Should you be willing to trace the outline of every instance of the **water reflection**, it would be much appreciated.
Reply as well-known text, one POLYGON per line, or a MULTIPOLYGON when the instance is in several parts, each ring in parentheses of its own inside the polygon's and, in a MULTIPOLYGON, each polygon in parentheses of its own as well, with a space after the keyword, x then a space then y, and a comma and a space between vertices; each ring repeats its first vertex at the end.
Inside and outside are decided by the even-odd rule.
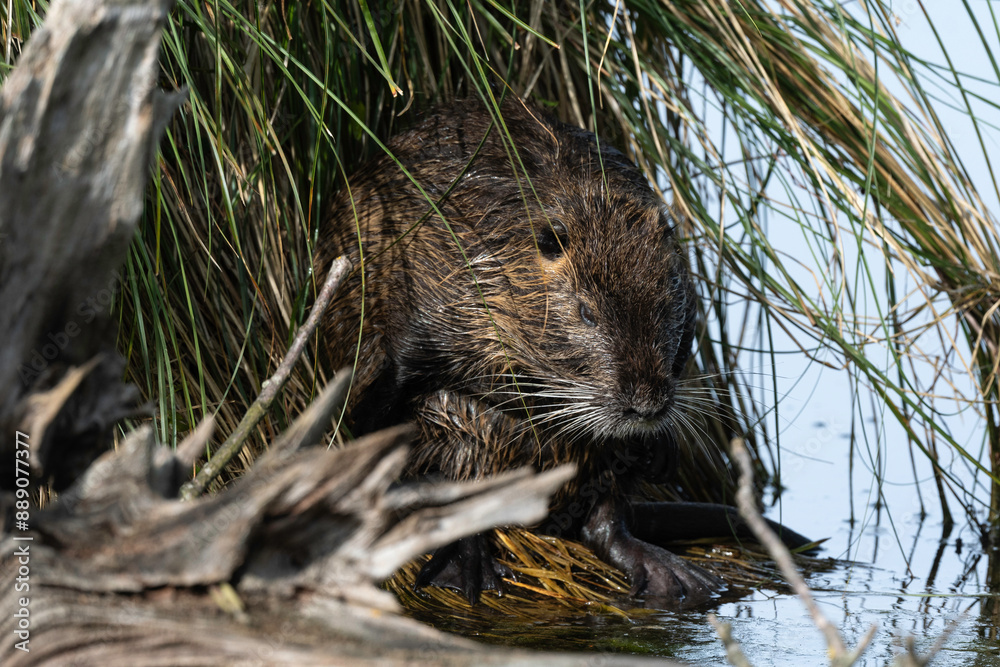
MULTIPOLYGON (((849 647, 855 646, 874 624, 879 630, 858 665, 866 667, 889 666, 911 636, 918 652, 926 653, 947 633, 933 666, 1000 665, 1000 570, 996 549, 984 550, 978 521, 946 521, 935 502, 925 504, 913 479, 931 479, 924 460, 913 464, 904 453, 872 460, 881 482, 851 458, 861 455, 831 432, 830 419, 809 419, 809 407, 799 419, 814 426, 803 429, 790 427, 784 436, 784 492, 769 512, 770 517, 816 538, 827 538, 821 558, 804 560, 806 577, 824 614, 839 629, 849 647), (796 453, 793 442, 822 444, 796 453)), ((463 618, 457 615, 426 614, 422 619, 439 627, 487 642, 551 650, 648 654, 669 657, 697 666, 726 665, 725 650, 707 620, 705 610, 682 612, 631 611, 626 618, 584 608, 551 613, 529 620, 486 614, 463 618)), ((767 575, 767 568, 761 563, 754 587, 722 602, 713 611, 730 625, 752 665, 828 666, 826 644, 799 600, 767 575)))

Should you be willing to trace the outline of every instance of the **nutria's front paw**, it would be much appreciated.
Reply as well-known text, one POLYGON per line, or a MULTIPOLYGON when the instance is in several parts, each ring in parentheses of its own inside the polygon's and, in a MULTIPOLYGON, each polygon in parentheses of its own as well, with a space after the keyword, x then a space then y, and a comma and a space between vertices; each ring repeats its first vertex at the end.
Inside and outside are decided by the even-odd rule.
POLYGON ((487 590, 495 590, 502 593, 504 577, 512 579, 513 575, 509 568, 496 560, 491 553, 491 546, 484 533, 464 538, 436 550, 418 574, 414 586, 415 590, 430 585, 451 588, 464 594, 471 604, 476 604, 480 591, 487 590))
POLYGON ((661 605, 689 607, 709 601, 725 588, 724 581, 705 570, 660 547, 633 538, 621 545, 617 555, 618 564, 628 573, 632 582, 631 596, 643 598, 648 602, 661 605))

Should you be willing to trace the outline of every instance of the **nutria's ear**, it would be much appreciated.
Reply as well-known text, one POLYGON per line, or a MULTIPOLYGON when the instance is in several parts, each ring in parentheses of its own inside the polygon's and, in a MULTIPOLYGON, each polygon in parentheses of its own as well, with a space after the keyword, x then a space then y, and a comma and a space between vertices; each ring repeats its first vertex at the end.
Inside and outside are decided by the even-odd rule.
POLYGON ((518 124, 518 134, 522 136, 525 147, 529 149, 532 154, 547 155, 549 159, 558 160, 560 142, 559 135, 568 129, 573 129, 559 121, 550 113, 526 99, 518 99, 509 95, 504 103, 502 110, 505 122, 518 124))

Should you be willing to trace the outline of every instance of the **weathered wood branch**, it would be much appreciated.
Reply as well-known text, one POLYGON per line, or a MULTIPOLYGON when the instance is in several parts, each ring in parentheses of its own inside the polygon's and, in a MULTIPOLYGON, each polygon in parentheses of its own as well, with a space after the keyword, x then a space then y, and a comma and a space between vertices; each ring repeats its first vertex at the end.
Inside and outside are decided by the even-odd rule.
MULTIPOLYGON (((190 482, 186 483, 181 490, 181 498, 192 499, 204 491, 210 482, 216 478, 228 463, 243 447, 252 430, 267 413, 302 353, 308 340, 312 337, 333 295, 348 274, 351 264, 347 258, 339 257, 333 262, 308 319, 298 332, 288 352, 275 373, 266 383, 259 397, 250 407, 236 429, 190 482)), ((350 374, 343 370, 334 381, 341 387, 341 395, 346 394, 350 383, 350 374)))
MULTIPOLYGON (((574 472, 567 468, 536 476, 520 473, 484 484, 415 485, 389 490, 405 460, 409 426, 376 433, 345 448, 289 447, 262 457, 251 472, 216 495, 185 502, 178 498, 185 451, 194 452, 196 440, 176 453, 155 444, 148 427, 132 433, 119 448, 100 457, 51 508, 34 516, 30 543, 6 538, 0 546, 0 557, 10 564, 27 548, 31 571, 39 574, 31 586, 32 631, 28 653, 17 650, 11 641, 0 645, 0 660, 9 665, 38 664, 54 659, 106 665, 181 664, 197 657, 198 664, 220 664, 253 659, 266 663, 328 664, 333 654, 349 664, 345 651, 357 660, 379 654, 391 662, 426 658, 430 649, 436 664, 467 664, 484 660, 467 642, 442 635, 401 618, 372 616, 371 609, 396 610, 395 599, 373 585, 425 549, 481 529, 485 521, 538 520, 546 514, 549 495, 574 472), (210 591, 237 591, 238 601, 227 617, 210 591)), ((289 431, 317 433, 314 422, 327 423, 340 406, 321 397, 316 401, 329 409, 307 411, 289 431)), ((0 578, 4 610, 17 609, 16 567, 9 567, 0 578)), ((15 637, 19 619, 5 613, 0 631, 15 637)))
POLYGON ((160 35, 170 3, 64 2, 53 2, 45 24, 35 34, 0 93, 0 311, 0 433, 0 476, 9 484, 14 431, 32 429, 31 472, 37 479, 53 479, 59 489, 70 483, 65 473, 101 453, 111 424, 136 411, 138 392, 121 384, 122 362, 113 347, 114 330, 109 308, 119 281, 118 273, 141 210, 150 163, 163 127, 184 96, 154 90, 160 35), (55 463, 48 459, 55 441, 72 439, 74 448, 62 450, 74 460, 55 463))

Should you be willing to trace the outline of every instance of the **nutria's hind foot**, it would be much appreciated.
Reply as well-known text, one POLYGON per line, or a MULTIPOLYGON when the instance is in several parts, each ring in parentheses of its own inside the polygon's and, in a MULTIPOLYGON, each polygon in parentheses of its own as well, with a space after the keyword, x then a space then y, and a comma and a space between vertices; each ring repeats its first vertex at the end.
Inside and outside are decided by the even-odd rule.
POLYGON ((657 607, 690 607, 699 605, 714 599, 726 588, 724 582, 716 576, 661 547, 628 536, 612 544, 609 559, 628 574, 632 583, 630 596, 640 598, 657 607))
POLYGON ((418 574, 413 589, 419 589, 429 585, 449 588, 461 592, 473 606, 478 601, 479 593, 484 590, 493 590, 503 594, 503 578, 514 578, 511 570, 493 557, 490 543, 485 534, 477 534, 457 541, 436 550, 418 574))
POLYGON ((632 582, 631 596, 643 598, 649 605, 686 608, 707 602, 717 597, 725 588, 724 582, 712 574, 657 545, 651 544, 632 535, 625 521, 624 503, 621 499, 608 498, 596 504, 581 532, 584 541, 600 558, 624 571, 632 582))

